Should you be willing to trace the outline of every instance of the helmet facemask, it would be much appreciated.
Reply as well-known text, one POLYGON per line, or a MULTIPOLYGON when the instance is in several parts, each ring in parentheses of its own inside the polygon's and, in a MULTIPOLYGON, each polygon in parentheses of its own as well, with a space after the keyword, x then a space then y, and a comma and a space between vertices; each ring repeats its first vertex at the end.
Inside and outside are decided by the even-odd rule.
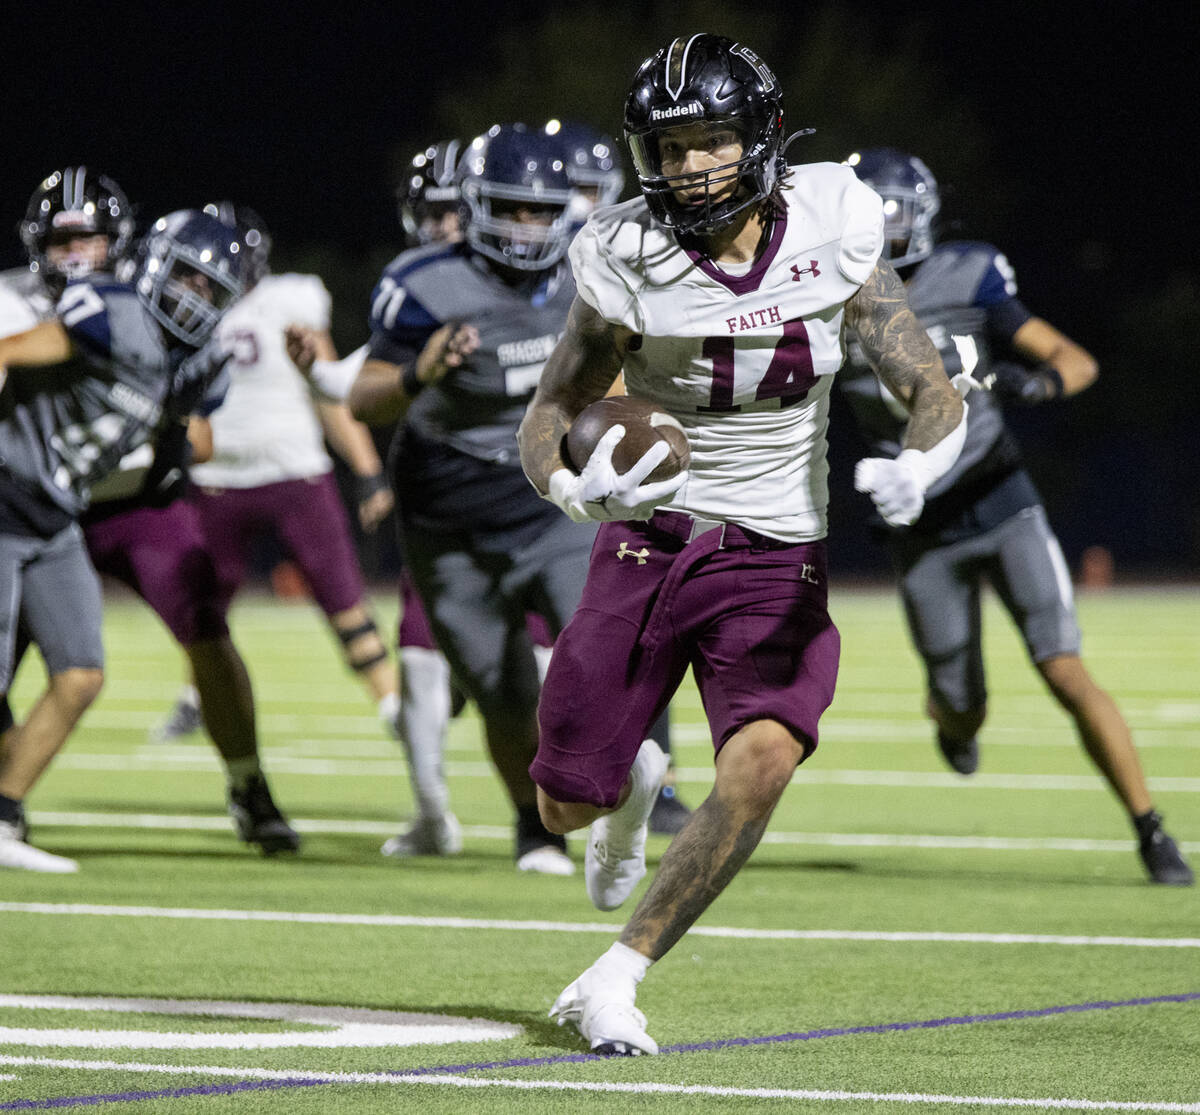
POLYGON ((247 250, 236 238, 237 232, 207 214, 194 214, 206 223, 198 227, 186 212, 158 220, 149 232, 143 245, 136 286, 139 296, 155 320, 173 337, 195 349, 204 345, 228 308, 243 292, 242 270, 246 263, 247 250))
POLYGON ((463 196, 470 213, 465 238, 475 250, 504 266, 523 271, 537 271, 547 269, 562 259, 570 242, 571 226, 568 209, 572 199, 570 190, 551 190, 535 193, 527 188, 482 180, 469 180, 463 183, 463 196), (550 217, 546 222, 515 220, 514 213, 521 208, 550 217))
POLYGON ((778 156, 782 123, 782 115, 771 118, 762 129, 749 129, 745 120, 737 117, 705 118, 695 123, 711 130, 731 130, 738 136, 742 153, 734 160, 701 170, 663 174, 662 144, 671 142, 671 133, 682 125, 652 129, 627 136, 642 191, 652 214, 665 227, 684 234, 711 234, 730 224, 737 215, 770 195, 778 179, 778 156), (686 193, 691 191, 700 201, 687 200, 686 193))

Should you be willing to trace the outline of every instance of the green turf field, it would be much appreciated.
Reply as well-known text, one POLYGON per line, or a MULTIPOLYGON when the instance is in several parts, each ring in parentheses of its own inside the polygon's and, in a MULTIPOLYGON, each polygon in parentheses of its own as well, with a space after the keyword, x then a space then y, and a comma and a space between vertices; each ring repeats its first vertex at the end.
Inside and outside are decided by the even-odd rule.
MULTIPOLYGON (((181 657, 154 618, 136 602, 114 599, 107 617, 108 682, 98 703, 28 803, 37 845, 79 859, 79 875, 0 874, 0 1108, 195 1113, 582 1111, 992 1112, 999 1108, 1200 1112, 1200 891, 1148 885, 1122 811, 1091 769, 997 608, 986 613, 992 707, 979 775, 964 780, 942 768, 921 713, 921 680, 891 593, 841 590, 832 605, 845 642, 840 685, 816 755, 794 779, 757 854, 696 929, 646 977, 638 1000, 664 1053, 657 1058, 598 1060, 545 1016, 557 993, 612 942, 622 918, 591 909, 580 878, 522 877, 513 870, 509 816, 470 711, 454 725, 450 756, 453 804, 466 829, 465 853, 451 861, 385 862, 377 848, 407 814, 409 791, 400 749, 384 738, 367 700, 337 662, 330 636, 307 605, 248 599, 235 609, 234 628, 256 683, 266 766, 279 802, 306 835, 299 858, 265 861, 236 842, 223 809, 223 777, 205 737, 155 746, 145 732, 167 710, 181 675, 181 657)), ((1080 598, 1086 659, 1131 719, 1157 804, 1196 866, 1200 848, 1200 592, 1122 590, 1080 598)), ((681 797, 696 804, 711 781, 711 747, 690 684, 672 708, 681 797)), ((39 679, 30 661, 16 693, 22 708, 39 679)))

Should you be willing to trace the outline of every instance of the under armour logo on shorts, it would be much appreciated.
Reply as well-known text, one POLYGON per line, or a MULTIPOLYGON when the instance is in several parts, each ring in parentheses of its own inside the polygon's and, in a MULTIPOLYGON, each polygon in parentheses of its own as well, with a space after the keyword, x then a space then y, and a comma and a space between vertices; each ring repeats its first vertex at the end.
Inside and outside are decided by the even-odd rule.
POLYGON ((638 551, 633 551, 628 548, 628 543, 622 541, 616 555, 620 561, 626 556, 630 556, 635 557, 638 565, 642 565, 646 564, 646 559, 649 555, 650 551, 644 547, 638 551))

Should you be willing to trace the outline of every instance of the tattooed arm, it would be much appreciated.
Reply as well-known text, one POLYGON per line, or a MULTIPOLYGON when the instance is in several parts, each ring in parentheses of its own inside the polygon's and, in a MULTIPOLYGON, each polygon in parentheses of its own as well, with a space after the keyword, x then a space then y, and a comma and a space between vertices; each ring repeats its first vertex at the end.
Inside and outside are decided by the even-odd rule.
POLYGON ((881 259, 867 281, 846 304, 845 324, 855 332, 878 377, 891 393, 906 406, 910 414, 904 444, 906 448, 929 450, 956 428, 962 419, 963 405, 958 393, 950 383, 937 350, 909 307, 903 284, 890 264, 881 259))
POLYGON ((582 299, 576 297, 569 313, 565 332, 545 365, 536 393, 527 410, 518 435, 521 459, 525 472, 537 490, 545 496, 549 491, 549 478, 556 470, 567 467, 560 453, 562 440, 571 422, 584 407, 605 395, 621 372, 624 357, 632 332, 607 321, 582 299))
POLYGON ((856 332, 866 354, 883 385, 906 406, 910 415, 901 452, 897 458, 868 458, 858 462, 855 472, 855 488, 870 495, 884 521, 895 527, 910 526, 921 516, 927 490, 953 467, 965 442, 967 406, 947 377, 939 354, 908 305, 904 286, 889 263, 880 260, 869 279, 846 304, 845 324, 856 332))

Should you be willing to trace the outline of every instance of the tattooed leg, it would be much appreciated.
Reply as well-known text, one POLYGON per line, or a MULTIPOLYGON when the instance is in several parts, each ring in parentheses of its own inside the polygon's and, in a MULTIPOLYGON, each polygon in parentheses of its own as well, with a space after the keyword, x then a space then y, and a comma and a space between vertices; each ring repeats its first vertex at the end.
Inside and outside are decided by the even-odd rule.
POLYGON ((673 841, 660 864, 654 880, 620 937, 620 942, 655 961, 667 952, 719 895, 752 854, 803 753, 802 745, 778 722, 767 720, 752 722, 730 738, 718 756, 714 789, 673 841))

